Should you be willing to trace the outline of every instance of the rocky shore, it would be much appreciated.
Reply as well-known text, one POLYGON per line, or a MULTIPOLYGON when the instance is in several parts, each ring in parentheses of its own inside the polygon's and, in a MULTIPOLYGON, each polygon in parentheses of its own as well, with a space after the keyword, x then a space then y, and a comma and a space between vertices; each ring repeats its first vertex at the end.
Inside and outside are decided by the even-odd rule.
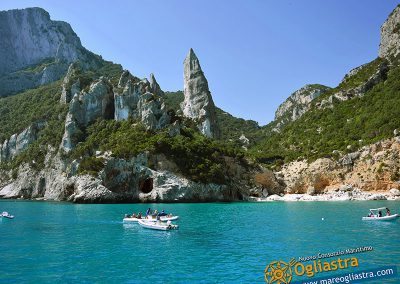
POLYGON ((275 194, 267 197, 250 197, 248 201, 263 202, 282 201, 286 202, 301 201, 360 201, 383 200, 400 201, 400 190, 396 189, 393 189, 388 192, 364 192, 357 188, 352 188, 350 187, 348 191, 344 190, 335 191, 322 194, 313 195, 307 194, 283 194, 279 195, 275 194))

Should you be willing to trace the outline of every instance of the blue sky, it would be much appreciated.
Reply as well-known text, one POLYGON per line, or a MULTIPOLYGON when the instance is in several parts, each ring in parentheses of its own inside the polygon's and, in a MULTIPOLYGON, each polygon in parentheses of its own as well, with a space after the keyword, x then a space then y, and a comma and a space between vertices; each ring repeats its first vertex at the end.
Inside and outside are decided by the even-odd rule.
POLYGON ((123 66, 137 76, 146 77, 153 72, 163 90, 183 90, 183 61, 190 47, 195 50, 207 78, 216 105, 236 116, 255 120, 264 125, 273 119, 275 110, 292 92, 309 83, 318 83, 335 87, 348 71, 377 57, 381 24, 400 1, 386 0, 274 0, 221 0, 217 1, 143 0, 85 1, 19 0, 1 0, 0 10, 29 7, 42 7, 50 13, 52 19, 68 21, 86 48, 123 66))

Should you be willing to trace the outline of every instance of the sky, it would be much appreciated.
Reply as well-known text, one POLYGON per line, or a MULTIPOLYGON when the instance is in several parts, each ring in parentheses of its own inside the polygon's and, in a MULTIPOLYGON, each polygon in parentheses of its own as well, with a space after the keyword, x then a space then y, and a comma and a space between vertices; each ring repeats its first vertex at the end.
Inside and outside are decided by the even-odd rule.
POLYGON ((317 83, 335 87, 349 70, 377 58, 380 36, 380 27, 390 13, 400 2, 392 0, 207 0, 200 1, 196 0, 116 0, 112 1, 96 0, 63 1, 43 0, 0 0, 0 10, 30 7, 41 7, 48 11, 52 19, 68 22, 80 38, 83 46, 106 59, 118 63, 140 78, 148 77, 153 72, 163 91, 183 90, 183 61, 189 49, 193 48, 199 59, 215 103, 219 107, 237 117, 255 120, 262 126, 273 120, 275 111, 280 104, 296 90, 307 84, 317 83))

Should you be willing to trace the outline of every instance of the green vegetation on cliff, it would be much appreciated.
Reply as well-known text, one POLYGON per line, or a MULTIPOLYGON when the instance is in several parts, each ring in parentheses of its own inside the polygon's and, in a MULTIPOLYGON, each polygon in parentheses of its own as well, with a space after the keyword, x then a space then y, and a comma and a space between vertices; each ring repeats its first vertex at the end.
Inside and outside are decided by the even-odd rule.
MULTIPOLYGON (((221 134, 221 140, 228 141, 238 142, 239 137, 243 134, 250 140, 250 144, 254 144, 262 138, 262 135, 258 123, 252 120, 246 120, 241 118, 237 118, 217 107, 216 108, 216 113, 220 128, 221 134)), ((182 91, 175 92, 166 92, 164 97, 166 105, 169 109, 173 109, 177 113, 180 109, 180 103, 183 102, 184 96, 182 91)))
MULTIPOLYGON (((389 71, 386 80, 379 83, 362 96, 342 102, 333 103, 333 108, 320 109, 315 106, 300 118, 284 127, 280 133, 271 131, 271 126, 264 128, 268 135, 262 142, 251 149, 251 154, 261 162, 273 163, 278 160, 291 161, 299 158, 314 159, 321 157, 331 157, 334 150, 345 152, 354 150, 363 145, 369 144, 393 136, 393 130, 400 127, 400 79, 400 67, 396 66, 389 71)), ((337 87, 336 91, 353 88, 365 82, 375 71, 382 59, 378 59, 363 67, 355 76, 350 77, 337 87)), ((328 96, 324 93, 323 97, 328 96)))
POLYGON ((85 173, 90 172, 94 173, 100 162, 93 157, 96 150, 107 151, 112 151, 113 156, 126 159, 132 158, 141 153, 146 151, 154 154, 158 153, 162 153, 177 164, 182 174, 196 181, 207 182, 224 183, 227 174, 225 157, 231 157, 245 163, 242 159, 244 155, 240 149, 232 145, 208 139, 195 130, 189 127, 184 127, 181 131, 181 135, 170 137, 167 130, 165 130, 155 133, 146 131, 141 124, 131 120, 125 121, 101 120, 88 127, 86 140, 78 145, 71 153, 71 158, 88 157, 92 158, 85 158, 85 163, 80 165, 79 172, 85 173))
POLYGON ((58 120, 59 115, 65 112, 66 106, 59 103, 61 86, 61 80, 35 89, 29 90, 19 94, 0 99, 0 142, 2 142, 15 133, 19 133, 33 123, 39 121, 45 121, 58 120))

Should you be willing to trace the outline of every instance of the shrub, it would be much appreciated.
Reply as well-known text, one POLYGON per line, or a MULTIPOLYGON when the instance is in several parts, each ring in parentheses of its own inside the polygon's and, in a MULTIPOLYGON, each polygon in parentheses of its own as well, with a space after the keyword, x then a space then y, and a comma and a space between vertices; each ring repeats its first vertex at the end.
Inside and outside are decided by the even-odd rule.
POLYGON ((88 174, 93 176, 97 176, 98 172, 104 168, 104 159, 100 158, 92 157, 84 157, 80 163, 78 169, 78 173, 79 175, 88 174))

